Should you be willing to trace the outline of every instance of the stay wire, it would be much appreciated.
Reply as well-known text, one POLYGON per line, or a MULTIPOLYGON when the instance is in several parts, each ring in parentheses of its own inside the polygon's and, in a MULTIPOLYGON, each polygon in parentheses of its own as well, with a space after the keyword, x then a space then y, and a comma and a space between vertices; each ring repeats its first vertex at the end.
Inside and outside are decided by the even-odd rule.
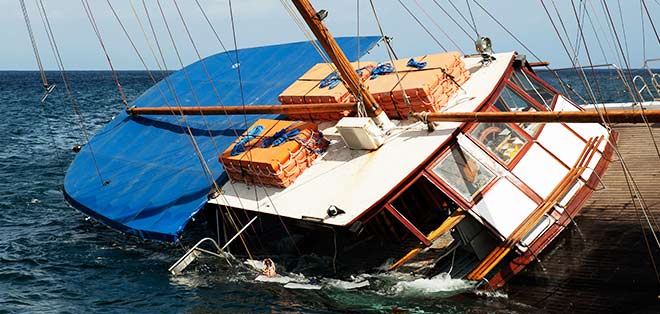
MULTIPOLYGON (((630 64, 626 55, 623 51, 623 48, 620 41, 612 18, 606 1, 602 0, 603 5, 607 14, 609 20, 614 30, 614 34, 619 48, 623 57, 627 70, 627 72, 631 85, 633 80, 632 72, 630 64)), ((648 130, 654 145, 658 157, 660 160, 660 148, 658 145, 651 127, 644 110, 640 110, 640 114, 648 130)), ((636 101, 633 97, 633 101, 637 102, 636 101)))
POLYGON ((475 32, 476 38, 478 38, 480 37, 478 32, 476 28, 472 25, 464 15, 460 9, 456 7, 456 6, 453 2, 455 1, 453 0, 449 0, 447 1, 458 14, 467 25, 475 32))
POLYGON ((418 0, 413 0, 418 8, 419 8, 436 27, 441 32, 445 35, 450 42, 455 46, 458 51, 462 51, 460 47, 453 39, 439 24, 432 16, 432 15, 427 12, 419 2, 418 0))
MULTIPOLYGON (((219 92, 213 79, 206 65, 192 36, 187 24, 185 20, 178 4, 176 0, 172 0, 174 4, 191 44, 195 52, 199 62, 205 74, 208 81, 212 88, 213 92, 217 99, 219 105, 223 106, 223 102, 219 92)), ((209 136, 212 142, 217 154, 218 159, 220 157, 220 153, 214 137, 209 126, 205 116, 200 110, 200 114, 207 128, 209 136)), ((230 127, 234 131, 234 135, 238 138, 239 134, 231 119, 225 109, 225 117, 230 127)))
POLYGON ((205 20, 214 34, 214 35, 216 39, 219 43, 222 48, 224 53, 228 58, 230 62, 231 66, 236 64, 229 53, 228 50, 224 44, 216 30, 205 11, 202 7, 198 0, 194 0, 197 6, 202 14, 205 20))
POLYGON ((106 185, 110 182, 105 180, 100 170, 93 147, 90 142, 85 125, 85 122, 76 99, 71 88, 61 56, 57 45, 52 27, 48 18, 43 0, 35 0, 39 9, 41 18, 52 50, 60 73, 61 78, 65 87, 66 93, 73 110, 80 131, 86 146, 89 148, 90 156, 94 165, 96 172, 102 186, 106 185))
MULTIPOLYGON (((116 11, 109 0, 106 1, 114 16, 135 52, 144 67, 146 72, 157 88, 163 101, 168 107, 172 108, 172 107, 163 90, 151 71, 147 65, 145 60, 135 44, 116 11)), ((183 115, 182 115, 180 120, 173 108, 172 111, 172 116, 180 127, 184 134, 189 135, 185 137, 189 142, 197 154, 194 141, 190 138, 194 135, 183 115)), ((134 14, 146 39, 148 40, 148 38, 131 0, 131 6, 134 14)), ((166 85, 174 95, 175 106, 180 109, 180 104, 167 79, 165 81, 166 85)), ((162 74, 163 70, 154 52, 150 42, 149 41, 149 46, 160 70, 162 74)))
MULTIPOLYGON (((193 47, 199 62, 216 97, 219 105, 223 105, 222 99, 215 83, 212 78, 207 66, 202 58, 181 10, 176 0, 172 0, 192 46, 193 47)), ((218 158, 220 158, 220 153, 217 145, 204 114, 202 113, 201 115, 209 134, 209 136, 215 148, 218 158)), ((225 109, 225 117, 230 127, 233 131, 236 137, 240 136, 232 120, 225 109)), ((215 30, 208 19, 205 11, 197 1, 200 10, 211 26, 213 32, 215 33, 215 30)), ((218 36, 217 38, 222 48, 225 49, 225 53, 229 56, 224 45, 218 36)), ((221 192, 221 189, 215 184, 216 192, 221 192)), ((220 194, 226 202, 225 194, 220 193, 220 194)), ((235 189, 233 182, 230 181, 231 186, 235 189)), ((245 211, 244 213, 246 218, 249 220, 245 211)), ((230 62, 234 59, 229 58, 230 62)), ((226 211, 230 210, 227 206, 226 211)), ((252 229, 256 231, 253 225, 252 229)), ((242 207, 242 201, 240 201, 241 205, 242 207)))
POLYGON ((417 17, 414 13, 410 11, 408 7, 400 0, 397 0, 399 3, 408 13, 417 23, 433 40, 438 46, 446 52, 448 51, 433 34, 417 17))
POLYGON ((478 38, 480 37, 475 20, 472 12, 469 0, 466 0, 466 2, 471 19, 473 26, 474 29, 476 33, 478 38))
POLYGON ((81 0, 84 9, 88 19, 93 29, 110 67, 112 75, 114 79, 121 97, 125 109, 128 109, 128 101, 121 84, 118 75, 115 70, 110 57, 103 40, 99 29, 95 19, 90 5, 88 0, 81 0))
MULTIPOLYGON (((42 85, 45 91, 38 106, 39 107, 49 135, 50 145, 52 149, 56 150, 56 160, 61 160, 60 153, 55 140, 54 129, 48 115, 46 104, 48 95, 50 94, 56 85, 49 85, 43 66, 36 41, 34 35, 26 5, 25 6, 24 0, 20 0, 21 5, 26 25, 31 42, 37 65, 39 69, 40 77, 42 85)), ((61 171, 65 172, 64 164, 61 164, 61 171)))
MULTIPOLYGON (((183 63, 180 52, 177 46, 170 27, 161 4, 159 0, 155 0, 158 7, 165 26, 176 55, 189 88, 194 101, 199 107, 200 103, 191 81, 189 74, 183 63)), ((191 130, 191 137, 194 143, 194 147, 198 155, 198 157, 203 168, 211 185, 218 189, 217 183, 215 179, 213 172, 208 165, 199 145, 193 136, 191 130)), ((181 114, 182 118, 185 115, 181 114)))
MULTIPOLYGON (((394 60, 396 56, 389 42, 389 41, 385 35, 376 10, 373 0, 370 0, 370 5, 381 36, 384 41, 386 50, 388 54, 391 63, 393 64, 394 60)), ((410 102, 407 94, 403 85, 398 69, 394 66, 394 72, 397 78, 397 81, 401 91, 404 96, 404 102, 410 112, 412 112, 412 106, 410 102)))
POLYGON ((31 43, 40 75, 42 83, 44 89, 48 90, 49 85, 43 66, 42 62, 34 35, 29 16, 24 0, 19 0, 24 18, 26 26, 31 43))
MULTIPOLYGON (((645 0, 641 0, 641 2, 643 5, 645 11, 655 35, 658 42, 660 45, 660 37, 653 21, 650 14, 645 0)), ((656 4, 657 2, 660 7, 660 3, 658 3, 658 0, 656 0, 656 4)))
POLYGON ((443 6, 441 6, 437 0, 433 0, 434 3, 448 16, 461 30, 470 40, 474 40, 474 39, 462 25, 450 14, 449 13, 443 6))
POLYGON ((234 51, 236 63, 236 68, 238 77, 241 100, 241 103, 244 113, 243 115, 246 128, 248 127, 247 116, 245 109, 245 96, 242 78, 241 70, 241 66, 239 56, 237 41, 236 29, 233 10, 232 0, 229 0, 228 2, 230 17, 232 33, 233 42, 234 46, 234 51))

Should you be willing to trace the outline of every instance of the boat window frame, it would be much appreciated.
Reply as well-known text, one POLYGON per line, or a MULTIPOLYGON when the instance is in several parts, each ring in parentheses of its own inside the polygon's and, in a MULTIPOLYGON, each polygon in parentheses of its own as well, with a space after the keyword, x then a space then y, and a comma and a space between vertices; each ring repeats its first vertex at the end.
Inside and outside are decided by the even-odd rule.
MULTIPOLYGON (((507 170, 511 172, 530 148, 535 141, 535 138, 533 137, 515 123, 500 123, 506 125, 514 130, 522 136, 526 141, 526 142, 513 158, 507 163, 500 159, 500 158, 478 139, 472 136, 472 131, 477 128, 480 122, 473 122, 463 131, 464 135, 472 141, 488 155, 507 170)), ((486 108, 485 112, 500 112, 490 103, 486 108)), ((541 133, 541 128, 537 134, 537 135, 541 133)))
POLYGON ((423 170, 423 176, 425 176, 440 189, 457 203, 460 207, 467 208, 472 208, 482 199, 484 194, 489 190, 500 180, 503 178, 493 169, 492 169, 482 162, 468 151, 460 147, 457 141, 454 140, 445 147, 440 154, 435 157, 423 170), (487 183, 482 186, 471 195, 471 199, 467 199, 450 184, 444 180, 441 176, 435 173, 434 168, 440 163, 450 154, 452 150, 458 148, 459 148, 476 160, 478 163, 493 174, 493 178, 487 183))
MULTIPOLYGON (((493 105, 501 96, 505 88, 509 88, 513 90, 518 96, 522 98, 529 103, 535 109, 539 112, 548 112, 547 108, 541 105, 523 90, 513 83, 507 80, 507 81, 500 90, 496 99, 490 104, 484 108, 491 108, 498 112, 502 112, 493 105)), ((538 123, 541 124, 536 134, 531 134, 523 129, 524 128, 519 127, 518 123, 513 123, 517 126, 525 133, 533 139, 537 139, 539 135, 542 131, 545 126, 545 123, 538 123)), ((554 101, 556 101, 558 95, 555 95, 554 101)))
MULTIPOLYGON (((554 94, 551 104, 547 111, 554 111, 558 100, 561 94, 558 90, 548 83, 542 79, 532 71, 531 71, 525 67, 520 67, 521 72, 523 72, 529 78, 549 91, 554 94)), ((511 81, 514 86, 515 84, 511 79, 515 72, 514 68, 507 81, 511 81)), ((539 103, 539 107, 546 107, 539 103)), ((526 95, 528 95, 525 91, 520 88, 526 95)), ((534 102, 538 103, 535 99, 534 102)))

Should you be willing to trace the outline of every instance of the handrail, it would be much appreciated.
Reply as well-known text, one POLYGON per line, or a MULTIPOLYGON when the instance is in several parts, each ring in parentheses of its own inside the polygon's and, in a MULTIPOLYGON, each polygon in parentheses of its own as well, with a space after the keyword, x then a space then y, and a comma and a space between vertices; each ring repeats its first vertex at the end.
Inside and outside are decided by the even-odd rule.
POLYGON ((600 68, 606 68, 610 67, 615 69, 620 79, 632 97, 632 101, 635 101, 634 96, 633 89, 625 78, 623 71, 618 65, 613 63, 608 64, 588 65, 577 67, 568 67, 556 69, 552 69, 553 71, 557 71, 577 69, 582 69, 587 68, 591 69, 600 68))
POLYGON ((633 79, 633 85, 637 94, 640 98, 640 100, 645 101, 644 97, 643 97, 642 93, 645 89, 651 98, 650 100, 652 100, 656 97, 652 94, 646 82, 642 76, 638 75, 636 75, 633 79), (637 89, 637 86, 636 81, 639 81, 637 80, 641 80, 643 86, 639 89, 637 89))
POLYGON ((656 62, 660 61, 660 58, 654 58, 650 59, 645 59, 644 62, 644 66, 649 74, 651 78, 651 83, 654 88, 655 89, 658 96, 659 98, 660 96, 660 84, 656 78, 660 77, 659 73, 654 73, 652 69, 650 68, 649 63, 652 62, 656 62))

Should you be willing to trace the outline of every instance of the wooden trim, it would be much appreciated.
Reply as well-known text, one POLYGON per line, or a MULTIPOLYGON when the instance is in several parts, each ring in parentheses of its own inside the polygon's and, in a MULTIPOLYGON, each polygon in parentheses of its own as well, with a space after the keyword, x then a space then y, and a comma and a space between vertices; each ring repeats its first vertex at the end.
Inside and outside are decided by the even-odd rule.
MULTIPOLYGON (((575 217, 594 191, 585 184, 567 204, 564 212, 559 220, 528 246, 528 250, 523 254, 513 259, 489 280, 489 285, 484 288, 492 290, 503 287, 507 280, 520 272, 540 254, 566 227, 571 221, 571 217, 575 217)), ((615 131, 611 131, 608 143, 604 152, 588 182, 597 181, 598 177, 602 177, 605 173, 610 164, 610 161, 614 151, 613 146, 618 140, 618 133, 615 131)))
POLYGON ((527 142, 518 152, 514 158, 510 160, 508 164, 503 161, 498 157, 491 151, 480 141, 472 136, 471 132, 480 124, 478 123, 472 123, 470 129, 469 127, 465 133, 466 137, 468 138, 479 147, 488 155, 497 162, 504 168, 510 171, 514 168, 527 152, 530 148, 532 143, 534 142, 534 138, 531 138, 525 131, 520 128, 514 123, 495 122, 505 124, 518 132, 521 136, 527 140, 527 142))
POLYGON ((494 179, 476 191, 471 200, 466 199, 459 193, 447 182, 438 175, 433 172, 431 168, 438 164, 442 159, 448 156, 452 149, 459 147, 458 142, 455 141, 447 147, 444 151, 431 162, 426 165, 424 173, 428 177, 430 177, 431 181, 442 190, 446 194, 454 196, 454 197, 449 196, 458 204, 465 205, 460 207, 468 208, 472 208, 477 202, 483 198, 483 194, 487 191, 501 178, 491 169, 486 166, 478 159, 468 152, 467 153, 474 158, 494 175, 494 179), (455 201, 459 198, 460 202, 455 201))
MULTIPOLYGON (((459 208, 456 210, 448 217, 443 222, 437 229, 429 233, 427 237, 432 241, 433 241, 449 231, 453 228, 464 219, 467 214, 466 211, 459 208)), ((392 265, 387 270, 392 270, 404 264, 411 258, 418 254, 422 249, 418 247, 413 249, 392 265)))
POLYGON ((533 72, 529 71, 528 69, 522 68, 520 69, 526 73, 526 74, 530 75, 538 82, 543 86, 552 92, 556 95, 560 95, 561 93, 551 85, 550 84, 546 82, 533 72))
POLYGON ((525 100, 531 103, 533 108, 534 107, 538 111, 549 111, 548 109, 543 106, 539 103, 526 92, 519 87, 509 79, 506 83, 507 86, 512 89, 521 97, 525 100))
POLYGON ((549 210, 553 208, 565 195, 570 189, 577 178, 581 176, 597 150, 595 149, 602 140, 602 136, 598 139, 593 138, 587 144, 580 155, 573 168, 566 175, 543 202, 523 220, 523 221, 507 238, 507 240, 501 243, 494 249, 490 253, 487 257, 482 260, 476 268, 471 271, 467 278, 471 280, 481 280, 487 276, 500 262, 504 257, 508 255, 517 244, 533 229, 549 210))
MULTIPOLYGON (((465 122, 463 124, 455 129, 450 136, 447 137, 444 142, 439 144, 437 149, 434 152, 406 177, 376 202, 369 208, 349 222, 347 226, 359 220, 364 217, 371 217, 376 216, 372 212, 383 207, 386 203, 392 199, 391 194, 395 191, 399 191, 407 182, 420 173, 438 158, 438 155, 442 154, 446 148, 448 143, 464 130, 469 123, 465 122)), ((512 55, 505 71, 489 95, 485 97, 481 104, 476 109, 482 108, 491 103, 492 96, 498 93, 504 82, 510 75, 513 70, 512 65, 516 56, 512 55)), ((461 204, 458 201, 457 204, 461 204)))
POLYGON ((520 190, 533 201, 538 205, 542 203, 543 202, 543 198, 530 187, 516 176, 515 176, 512 172, 510 176, 505 176, 505 178, 520 190))
POLYGON ((389 212, 400 222, 421 241, 424 245, 429 246, 431 245, 431 241, 429 241, 423 233, 417 228, 404 216, 399 212, 390 204, 386 204, 385 209, 389 212))

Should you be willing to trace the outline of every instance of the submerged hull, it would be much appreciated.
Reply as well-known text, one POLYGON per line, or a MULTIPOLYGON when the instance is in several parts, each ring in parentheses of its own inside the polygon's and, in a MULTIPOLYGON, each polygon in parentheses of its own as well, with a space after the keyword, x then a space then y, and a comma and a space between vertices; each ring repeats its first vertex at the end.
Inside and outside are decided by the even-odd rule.
MULTIPOLYGON (((348 150, 332 123, 319 126, 331 141, 327 154, 321 156, 288 188, 279 188, 232 181, 222 186, 223 194, 209 203, 245 211, 250 215, 272 215, 322 230, 342 230, 353 233, 356 241, 386 242, 399 247, 373 256, 372 266, 382 265, 388 257, 393 260, 389 270, 429 276, 445 272, 456 278, 464 278, 488 288, 498 288, 532 261, 568 224, 591 194, 609 164, 617 135, 598 124, 478 123, 436 123, 432 131, 426 130, 427 124, 402 120, 390 133, 382 146, 372 151, 348 150)), ((576 111, 581 109, 536 77, 515 54, 499 54, 494 62, 486 65, 480 62, 480 57, 465 57, 465 65, 472 76, 448 102, 442 110, 457 111, 576 111)))

